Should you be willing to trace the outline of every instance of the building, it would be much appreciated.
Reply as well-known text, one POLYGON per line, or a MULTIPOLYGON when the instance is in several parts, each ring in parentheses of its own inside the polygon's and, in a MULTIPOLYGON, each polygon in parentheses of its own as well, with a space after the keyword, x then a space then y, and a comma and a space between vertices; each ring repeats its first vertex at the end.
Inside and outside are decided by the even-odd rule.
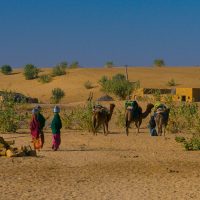
POLYGON ((166 95, 172 95, 174 101, 191 102, 200 102, 200 88, 173 88, 169 89, 159 88, 140 88, 135 94, 135 95, 144 97, 146 96, 151 97, 157 95, 155 94, 160 94, 161 96, 166 95))
POLYGON ((176 88, 176 94, 174 95, 174 99, 175 101, 190 102, 200 102, 200 88, 176 88))

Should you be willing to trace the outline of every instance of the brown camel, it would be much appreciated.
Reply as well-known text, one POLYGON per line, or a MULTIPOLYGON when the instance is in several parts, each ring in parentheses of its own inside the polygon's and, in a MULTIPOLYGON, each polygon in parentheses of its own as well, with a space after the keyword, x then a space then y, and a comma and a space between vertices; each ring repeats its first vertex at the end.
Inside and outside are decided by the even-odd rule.
POLYGON ((161 112, 157 112, 155 116, 155 118, 156 126, 158 130, 157 133, 158 131, 158 136, 161 136, 163 131, 165 137, 165 135, 166 127, 168 123, 170 109, 169 108, 161 112))
POLYGON ((126 133, 128 137, 129 131, 129 129, 131 122, 134 122, 137 128, 137 133, 139 133, 139 129, 143 119, 147 117, 150 113, 152 109, 154 106, 153 104, 149 103, 146 108, 146 111, 144 112, 142 112, 142 109, 139 105, 138 110, 138 114, 135 119, 134 117, 133 119, 133 110, 128 108, 126 110, 125 115, 125 119, 126 125, 125 123, 126 129, 126 133))
POLYGON ((93 129, 93 134, 96 135, 97 135, 97 129, 101 126, 99 125, 103 125, 103 129, 104 135, 107 135, 108 133, 108 124, 111 119, 115 106, 115 104, 110 104, 110 109, 108 110, 107 108, 103 107, 98 108, 94 108, 92 120, 94 131, 93 129))

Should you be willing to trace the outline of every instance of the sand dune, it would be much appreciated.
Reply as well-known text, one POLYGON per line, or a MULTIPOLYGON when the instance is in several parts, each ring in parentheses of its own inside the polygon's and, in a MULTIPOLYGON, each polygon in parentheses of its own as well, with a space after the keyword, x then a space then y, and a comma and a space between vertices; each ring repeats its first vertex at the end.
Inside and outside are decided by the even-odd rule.
MULTIPOLYGON (((95 99, 101 95, 100 88, 98 81, 103 75, 110 77, 118 73, 125 73, 124 68, 113 68, 109 69, 101 68, 96 69, 92 68, 81 68, 79 69, 74 69, 68 70, 68 72, 65 76, 55 77, 53 81, 47 84, 40 83, 36 80, 25 80, 22 69, 14 70, 15 73, 13 75, 7 76, 0 74, 0 90, 5 89, 13 90, 15 91, 24 93, 26 95, 39 98, 40 101, 47 103, 50 101, 51 91, 54 88, 59 87, 64 90, 66 95, 62 102, 63 103, 77 102, 86 100, 88 96, 90 91, 94 92, 95 99), (87 80, 92 81, 94 88, 90 90, 85 89, 84 84, 87 80)), ((168 67, 162 68, 155 68, 131 67, 128 69, 129 75, 129 80, 132 81, 140 80, 141 87, 166 87, 167 82, 173 77, 178 84, 177 88, 178 87, 200 87, 200 69, 197 67, 183 68, 179 67, 173 68, 168 67)), ((50 73, 52 69, 41 69, 43 70, 42 74, 50 73)))

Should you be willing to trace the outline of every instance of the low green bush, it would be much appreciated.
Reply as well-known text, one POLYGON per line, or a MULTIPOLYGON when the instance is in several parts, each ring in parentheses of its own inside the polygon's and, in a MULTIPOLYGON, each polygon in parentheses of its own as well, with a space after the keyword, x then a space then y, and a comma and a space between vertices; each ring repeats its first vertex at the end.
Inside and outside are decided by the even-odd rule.
POLYGON ((6 75, 8 75, 12 73, 12 67, 9 65, 3 65, 1 68, 1 72, 6 75))
POLYGON ((39 75, 38 81, 42 83, 48 83, 52 81, 52 76, 50 75, 45 74, 40 76, 39 75))
POLYGON ((51 103, 59 103, 60 101, 65 95, 64 91, 60 88, 55 88, 52 90, 51 103))
POLYGON ((66 67, 67 69, 66 65, 62 65, 60 64, 58 65, 54 67, 53 66, 52 72, 52 76, 59 76, 67 74, 66 73, 66 67))
POLYGON ((11 132, 15 132, 20 128, 20 124, 24 119, 25 116, 23 115, 21 111, 18 111, 17 107, 19 104, 20 103, 16 103, 13 98, 13 94, 12 92, 4 91, 4 96, 2 101, 0 101, 0 124, 1 124, 0 128, 0 132, 4 133, 11 132))
POLYGON ((77 107, 73 109, 73 110, 69 112, 69 111, 64 113, 63 117, 62 121, 63 120, 64 127, 68 129, 73 129, 89 131, 89 132, 93 131, 92 116, 93 110, 92 112, 93 107, 93 103, 91 102, 90 102, 88 104, 83 107, 77 107))
POLYGON ((176 82, 173 78, 167 82, 167 86, 171 86, 169 87, 173 86, 176 86, 178 84, 176 82))
POLYGON ((28 80, 34 79, 38 77, 38 74, 40 70, 35 66, 31 64, 27 64, 24 68, 24 75, 27 81, 28 80))

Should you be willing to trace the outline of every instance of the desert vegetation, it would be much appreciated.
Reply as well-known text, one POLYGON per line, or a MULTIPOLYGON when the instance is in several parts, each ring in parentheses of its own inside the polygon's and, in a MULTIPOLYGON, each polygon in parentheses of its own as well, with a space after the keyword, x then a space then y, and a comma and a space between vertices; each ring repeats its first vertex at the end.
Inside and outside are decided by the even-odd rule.
POLYGON ((55 88, 52 90, 51 103, 59 103, 61 100, 65 95, 64 91, 60 88, 55 88))
POLYGON ((8 75, 12 73, 12 67, 9 65, 5 65, 1 66, 1 71, 4 75, 8 75))
POLYGON ((124 99, 131 94, 132 94, 133 90, 136 89, 136 85, 132 83, 127 80, 126 79, 125 75, 121 74, 115 74, 110 80, 108 77, 104 76, 103 75, 99 81, 100 86, 101 84, 101 90, 107 94, 113 94, 119 98, 120 99, 124 99))
POLYGON ((157 67, 161 67, 165 66, 165 63, 163 59, 155 59, 154 62, 154 66, 157 67))
POLYGON ((66 74, 66 70, 68 66, 67 62, 62 62, 60 63, 54 67, 52 69, 52 76, 58 76, 65 75, 66 74))
POLYGON ((42 74, 44 75, 40 75, 38 78, 38 81, 44 84, 44 83, 48 83, 52 81, 52 76, 48 74, 42 74))
POLYGON ((92 89, 93 87, 92 82, 90 82, 89 80, 84 83, 84 87, 87 89, 92 89))
POLYGON ((40 68, 38 68, 32 64, 27 64, 24 68, 24 75, 26 80, 29 80, 37 78, 40 70, 38 69, 40 68))
POLYGON ((173 79, 171 79, 167 82, 167 86, 171 86, 169 87, 173 86, 176 86, 177 84, 175 80, 176 79, 171 78, 173 79))
POLYGON ((113 61, 107 61, 104 66, 106 68, 110 68, 114 67, 114 65, 113 61))

